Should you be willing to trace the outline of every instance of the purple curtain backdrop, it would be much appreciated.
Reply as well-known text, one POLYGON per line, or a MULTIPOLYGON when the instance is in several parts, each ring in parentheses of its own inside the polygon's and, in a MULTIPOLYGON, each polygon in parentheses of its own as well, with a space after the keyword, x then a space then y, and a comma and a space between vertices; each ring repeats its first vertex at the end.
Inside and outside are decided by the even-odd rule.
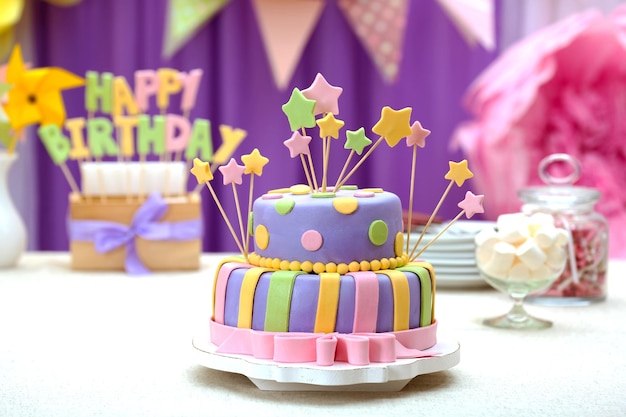
MULTIPOLYGON (((247 130, 248 136, 235 155, 237 159, 257 147, 270 160, 261 177, 255 179, 255 197, 267 190, 306 182, 299 159, 291 159, 282 142, 291 135, 287 119, 281 110, 294 87, 307 88, 320 71, 330 83, 344 88, 338 117, 346 122, 345 129, 355 130, 363 126, 371 139, 376 140, 371 130, 385 104, 397 109, 409 106, 413 108, 412 121, 418 120, 431 131, 426 148, 419 150, 414 209, 428 213, 432 211, 448 183, 444 178, 450 160, 459 161, 464 155, 449 148, 449 138, 456 125, 468 117, 462 106, 461 97, 471 82, 495 57, 496 53, 468 45, 435 0, 411 1, 402 62, 397 82, 389 84, 382 79, 337 6, 336 0, 329 0, 288 88, 280 92, 274 84, 250 0, 234 0, 199 32, 170 60, 161 59, 167 0, 85 0, 76 7, 62 8, 35 1, 37 52, 35 62, 40 66, 59 66, 81 75, 90 70, 109 71, 126 77, 132 87, 134 70, 171 67, 186 71, 200 67, 204 73, 196 106, 190 117, 211 119, 215 150, 221 142, 217 125, 226 124, 247 130)), ((36 175, 41 204, 38 209, 40 230, 36 250, 68 250, 68 241, 65 224, 69 188, 60 169, 53 164, 42 145, 38 142, 36 175)), ((380 187, 398 194, 408 208, 411 151, 402 140, 393 150, 382 144, 349 183, 380 187)), ((202 197, 205 222, 204 251, 237 251, 209 193, 205 190, 202 197)), ((459 211, 457 204, 472 186, 470 180, 460 189, 454 186, 440 212, 443 217, 452 219, 459 211)), ((68 117, 86 116, 82 88, 64 93, 68 117)), ((335 180, 348 153, 343 150, 344 135, 332 146, 330 178, 335 180)), ((235 219, 235 207, 230 187, 223 187, 218 173, 214 186, 227 212, 235 219)), ((311 149, 321 173, 321 140, 313 140, 311 149)), ((247 186, 245 182, 239 193, 246 206, 247 186)), ((78 179, 78 166, 70 162, 70 170, 78 179)))

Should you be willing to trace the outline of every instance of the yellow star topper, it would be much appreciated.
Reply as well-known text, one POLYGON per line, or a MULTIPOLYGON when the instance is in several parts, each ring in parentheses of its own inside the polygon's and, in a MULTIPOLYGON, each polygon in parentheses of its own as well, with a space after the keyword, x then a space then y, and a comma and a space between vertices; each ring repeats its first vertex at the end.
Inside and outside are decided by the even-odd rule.
POLYGON ((60 68, 51 67, 26 70, 22 58, 20 46, 16 45, 12 52, 7 69, 6 82, 14 86, 8 93, 8 100, 4 108, 13 129, 17 131, 28 125, 38 123, 43 125, 50 124, 61 126, 65 120, 66 115, 61 90, 78 87, 84 85, 84 79, 60 68))
POLYGON ((400 110, 395 110, 388 106, 382 108, 380 119, 372 129, 373 132, 384 138, 390 147, 394 147, 401 139, 411 135, 412 133, 410 122, 412 108, 408 107, 400 110))
POLYGON ((205 184, 213 179, 213 175, 210 169, 208 162, 205 162, 198 158, 193 159, 193 166, 190 171, 194 176, 199 184, 205 184))
POLYGON ((250 154, 241 156, 241 159, 245 167, 244 174, 254 174, 260 176, 262 175, 262 171, 264 166, 269 162, 268 158, 262 156, 256 147, 250 154))
POLYGON ((336 119, 332 113, 328 113, 327 115, 320 119, 316 121, 316 122, 320 129, 320 137, 324 138, 327 137, 331 137, 337 139, 339 135, 339 130, 345 125, 344 121, 336 119))
POLYGON ((462 186, 466 180, 471 178, 475 175, 469 170, 467 159, 457 163, 455 162, 449 161, 449 170, 444 178, 455 182, 458 187, 462 186))

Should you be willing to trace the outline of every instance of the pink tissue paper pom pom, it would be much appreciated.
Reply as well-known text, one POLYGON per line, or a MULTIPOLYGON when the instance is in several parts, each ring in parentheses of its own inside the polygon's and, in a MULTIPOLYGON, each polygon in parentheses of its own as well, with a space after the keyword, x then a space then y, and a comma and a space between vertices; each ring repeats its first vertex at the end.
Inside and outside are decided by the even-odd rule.
POLYGON ((626 106, 626 5, 621 5, 609 17, 593 10, 574 15, 541 30, 513 45, 478 77, 466 92, 465 103, 474 116, 473 120, 461 124, 455 131, 452 144, 463 149, 474 170, 476 186, 479 192, 490 195, 485 201, 485 213, 490 218, 495 218, 500 214, 518 211, 522 203, 517 196, 518 189, 542 184, 537 169, 540 160, 553 153, 568 153, 582 163, 582 175, 576 185, 598 188, 603 193, 596 209, 608 218, 610 225, 610 257, 626 258, 626 190, 626 106))

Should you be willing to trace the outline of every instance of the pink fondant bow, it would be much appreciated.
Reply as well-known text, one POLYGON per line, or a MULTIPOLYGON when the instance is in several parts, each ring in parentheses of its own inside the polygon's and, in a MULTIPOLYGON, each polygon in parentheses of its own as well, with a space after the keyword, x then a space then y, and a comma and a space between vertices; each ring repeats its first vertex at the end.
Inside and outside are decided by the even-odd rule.
POLYGON ((435 356, 439 352, 425 351, 436 343, 436 323, 424 328, 413 329, 400 332, 343 334, 339 333, 328 334, 268 332, 230 327, 210 321, 211 342, 217 345, 217 353, 225 353, 251 355, 258 359, 268 359, 284 363, 308 363, 313 362, 321 366, 329 366, 337 362, 345 362, 359 366, 374 363, 390 363, 397 359, 435 356))

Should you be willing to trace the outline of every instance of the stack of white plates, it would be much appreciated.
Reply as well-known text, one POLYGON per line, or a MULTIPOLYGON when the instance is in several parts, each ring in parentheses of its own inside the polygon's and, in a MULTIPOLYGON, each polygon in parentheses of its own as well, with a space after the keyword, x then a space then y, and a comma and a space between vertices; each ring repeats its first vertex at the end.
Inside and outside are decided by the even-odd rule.
MULTIPOLYGON (((455 223, 420 255, 418 259, 430 262, 435 270, 438 288, 469 288, 487 286, 486 282, 482 279, 476 266, 474 237, 482 229, 495 226, 495 222, 464 220, 460 220, 455 223)), ((418 251, 431 241, 448 223, 430 226, 419 245, 418 251)), ((411 247, 417 240, 422 232, 418 231, 411 234, 411 247)))

